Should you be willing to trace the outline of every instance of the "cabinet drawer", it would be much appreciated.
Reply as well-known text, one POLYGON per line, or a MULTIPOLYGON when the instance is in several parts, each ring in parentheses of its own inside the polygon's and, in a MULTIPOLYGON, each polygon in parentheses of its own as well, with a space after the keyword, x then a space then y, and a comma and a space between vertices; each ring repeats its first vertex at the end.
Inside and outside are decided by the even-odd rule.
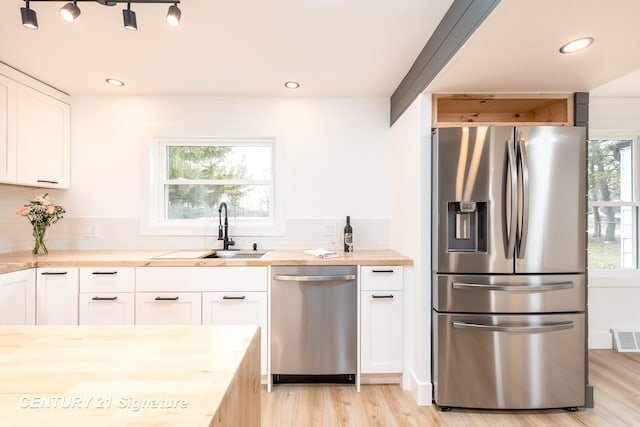
POLYGON ((80 293, 79 298, 79 325, 134 325, 134 293, 93 293, 80 293))
POLYGON ((132 267, 84 267, 80 269, 80 292, 135 292, 135 269, 132 267))
POLYGON ((180 293, 170 292, 163 293, 159 292, 144 292, 135 294, 135 324, 142 324, 170 325, 191 324, 202 324, 202 305, 200 292, 184 292, 180 293))
POLYGON ((403 290, 403 267, 399 266, 362 266, 360 271, 361 277, 361 290, 364 291, 389 290, 403 290))

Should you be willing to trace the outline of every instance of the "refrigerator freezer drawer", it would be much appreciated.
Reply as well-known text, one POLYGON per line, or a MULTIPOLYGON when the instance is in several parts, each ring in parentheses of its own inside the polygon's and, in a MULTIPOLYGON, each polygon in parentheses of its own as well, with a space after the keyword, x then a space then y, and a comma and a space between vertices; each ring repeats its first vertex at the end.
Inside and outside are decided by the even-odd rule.
POLYGON ((468 275, 439 275, 434 275, 433 308, 439 312, 468 313, 541 313, 580 312, 585 310, 585 276, 581 274, 571 275, 532 275, 528 276, 468 275))
POLYGON ((585 405, 585 313, 546 315, 477 315, 439 314, 434 312, 434 338, 437 342, 437 350, 434 355, 434 400, 438 406, 492 409, 531 409, 580 407, 585 405))

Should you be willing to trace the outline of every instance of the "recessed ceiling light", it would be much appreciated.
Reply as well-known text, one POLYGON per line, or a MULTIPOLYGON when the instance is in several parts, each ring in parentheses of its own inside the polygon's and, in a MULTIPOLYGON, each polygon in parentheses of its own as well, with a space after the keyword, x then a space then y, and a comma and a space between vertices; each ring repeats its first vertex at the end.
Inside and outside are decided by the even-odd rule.
POLYGON ((571 53, 579 51, 591 45, 594 41, 594 37, 585 37, 569 42, 562 46, 559 50, 562 53, 571 53))
POLYGON ((106 81, 109 84, 115 86, 124 86, 124 82, 123 82, 120 80, 112 78, 107 78, 106 81))
POLYGON ((295 81, 288 81, 284 83, 284 86, 289 89, 296 89, 300 87, 300 83, 299 83, 295 81))

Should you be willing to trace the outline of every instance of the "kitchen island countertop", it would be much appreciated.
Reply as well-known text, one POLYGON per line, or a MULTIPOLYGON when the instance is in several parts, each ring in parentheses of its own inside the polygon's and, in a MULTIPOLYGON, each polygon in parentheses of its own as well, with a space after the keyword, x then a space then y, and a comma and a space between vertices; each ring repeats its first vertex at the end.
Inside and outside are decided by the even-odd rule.
POLYGON ((259 426, 260 419, 260 333, 256 326, 1 326, 0 331, 0 369, 4 378, 0 385, 0 425, 23 426, 32 425, 73 426, 259 426))
POLYGON ((352 254, 341 254, 338 258, 323 259, 306 253, 302 250, 271 250, 265 257, 258 259, 236 259, 232 258, 218 259, 174 259, 168 258, 156 259, 156 257, 173 251, 171 250, 81 250, 74 251, 62 250, 51 250, 48 255, 35 257, 27 251, 0 254, 0 274, 37 267, 123 267, 202 266, 246 266, 289 265, 396 265, 409 266, 413 264, 412 259, 392 250, 359 250, 352 254))

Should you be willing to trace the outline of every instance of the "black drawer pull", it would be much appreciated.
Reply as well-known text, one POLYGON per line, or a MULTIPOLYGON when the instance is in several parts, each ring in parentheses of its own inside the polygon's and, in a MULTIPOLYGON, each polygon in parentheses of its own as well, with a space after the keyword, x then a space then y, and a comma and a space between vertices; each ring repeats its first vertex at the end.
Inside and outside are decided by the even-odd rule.
POLYGON ((395 271, 392 269, 372 269, 372 272, 375 273, 392 273, 395 271))
POLYGON ((65 275, 68 273, 66 272, 41 272, 42 275, 65 275))
POLYGON ((179 298, 179 296, 174 296, 176 297, 156 297, 155 300, 158 301, 177 301, 179 298))
POLYGON ((117 275, 117 271, 96 271, 91 274, 95 275, 117 275))
POLYGON ((383 295, 374 295, 376 294, 372 295, 372 298, 377 299, 393 299, 394 297, 394 295, 393 294, 383 295))
POLYGON ((225 296, 227 295, 223 296, 223 300, 243 300, 247 297, 245 296, 225 296))
POLYGON ((117 300, 117 296, 111 297, 98 297, 96 296, 92 298, 92 300, 97 301, 113 301, 117 300))
POLYGON ((60 183, 58 181, 46 180, 42 180, 38 179, 37 182, 39 183, 43 183, 54 184, 56 185, 60 183))

